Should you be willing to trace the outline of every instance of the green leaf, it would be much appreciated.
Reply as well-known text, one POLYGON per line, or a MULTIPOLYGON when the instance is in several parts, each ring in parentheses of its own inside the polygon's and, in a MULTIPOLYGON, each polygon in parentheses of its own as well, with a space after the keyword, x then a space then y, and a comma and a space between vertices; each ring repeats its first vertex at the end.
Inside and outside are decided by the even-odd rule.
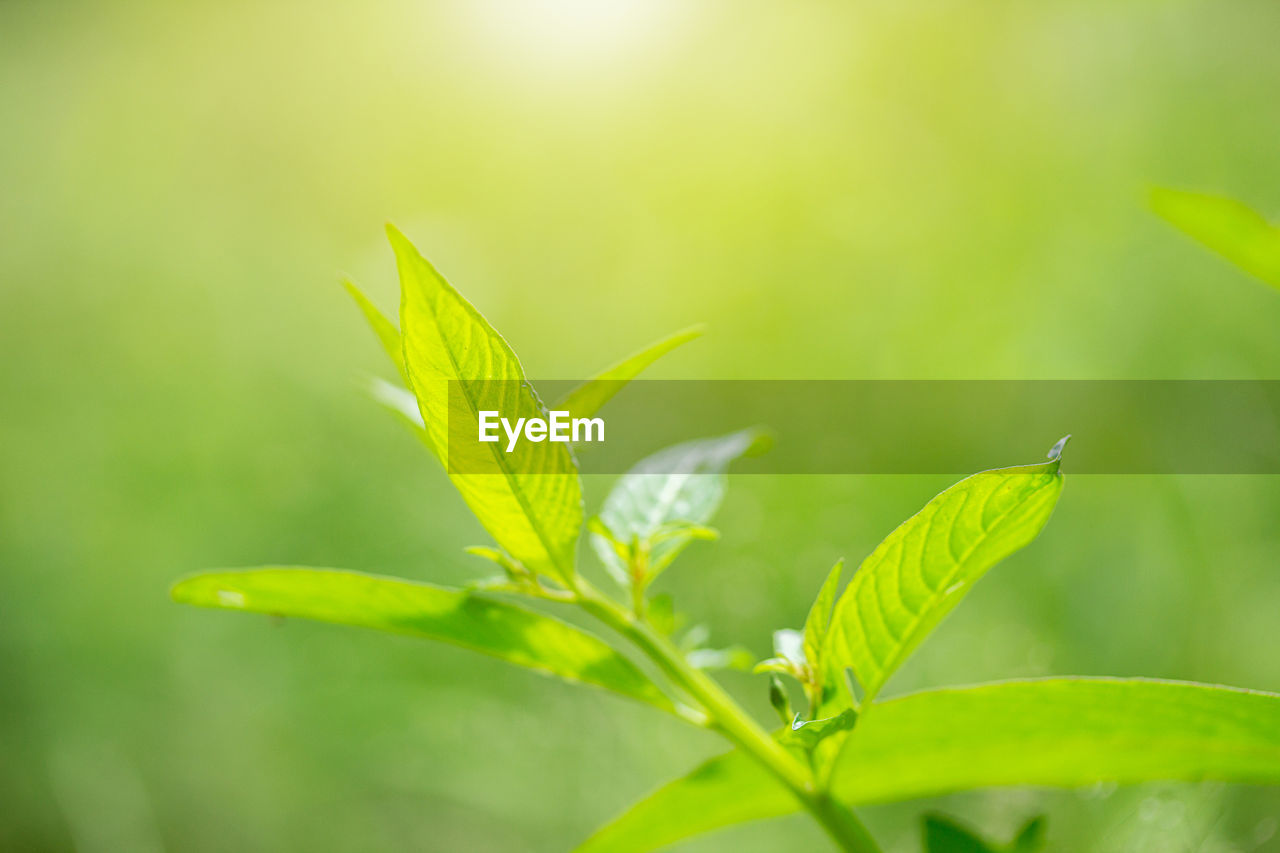
POLYGON ((1131 783, 1152 780, 1215 780, 1260 784, 1280 784, 1280 695, 1214 686, 1144 679, 1052 678, 927 691, 880 703, 866 713, 852 733, 831 778, 838 794, 852 804, 893 801, 986 787, 1020 785, 1076 787, 1102 782, 1131 783))
POLYGON ((779 738, 783 743, 797 746, 811 752, 822 742, 833 735, 852 730, 858 719, 858 712, 852 709, 846 709, 828 718, 805 721, 797 715, 790 723, 788 729, 782 733, 779 738))
POLYGON ((1044 847, 1046 843, 1047 825, 1046 817, 1038 816, 1027 821, 1015 838, 1010 848, 1011 853, 1039 853, 1044 847))
POLYGON ((710 760, 687 775, 662 787, 596 833, 577 849, 576 853, 642 853, 664 847, 686 838, 724 827, 755 820, 790 814, 798 810, 799 803, 747 754, 735 751, 710 760))
POLYGON ((931 814, 924 817, 924 853, 1000 853, 997 848, 990 846, 979 837, 950 818, 942 815, 931 814))
POLYGON ((694 326, 683 330, 663 339, 607 368, 557 401, 552 408, 569 412, 572 418, 588 417, 594 414, 626 384, 659 358, 679 346, 700 336, 705 328, 701 326, 694 326))
POLYGON ((713 648, 699 648, 689 651, 686 655, 687 660, 690 665, 698 669, 707 671, 716 670, 731 670, 746 671, 751 669, 754 662, 754 657, 750 651, 742 646, 737 645, 719 649, 713 648))
MULTIPOLYGON (((1132 783, 1156 780, 1209 780, 1266 785, 1280 784, 1280 695, 1225 687, 1143 679, 1053 678, 926 691, 878 703, 857 722, 832 777, 835 795, 848 807, 891 802, 999 786, 1084 787, 1103 782, 1132 783)), ((709 761, 691 775, 672 781, 600 831, 582 849, 598 853, 649 850, 700 833, 750 820, 792 813, 800 808, 788 792, 746 755, 735 751, 709 761)))
POLYGON ((816 670, 820 671, 823 648, 830 628, 833 605, 844 563, 842 558, 834 564, 823 584, 806 618, 803 633, 803 649, 805 658, 816 670))
POLYGON ((417 438, 431 449, 430 441, 415 397, 412 392, 379 378, 374 377, 371 382, 369 390, 374 400, 382 405, 413 433, 417 438))
POLYGON ((828 678, 850 666, 863 688, 866 703, 871 703, 886 681, 935 626, 994 564, 1032 541, 1046 523, 1061 493, 1063 480, 1056 454, 1048 463, 992 470, 971 476, 941 493, 888 536, 860 566, 836 605, 825 654, 831 656, 828 678))
POLYGON ((733 460, 761 448, 764 438, 758 430, 744 430, 719 437, 686 442, 667 448, 642 460, 623 476, 608 495, 598 518, 610 535, 593 531, 591 542, 600 559, 615 577, 627 578, 631 573, 612 542, 628 546, 638 544, 646 550, 650 580, 694 539, 706 537, 703 531, 721 504, 727 487, 726 471, 733 460), (686 524, 682 530, 676 522, 686 524))
POLYGON ((1013 841, 1006 845, 993 844, 984 840, 976 832, 947 816, 939 814, 931 814, 924 817, 924 853, 1038 853, 1045 844, 1046 821, 1042 816, 1031 819, 1020 829, 1013 841))
POLYGON ((1151 194, 1151 205, 1155 212, 1178 229, 1249 273, 1276 288, 1280 288, 1280 229, 1268 223, 1262 215, 1238 201, 1223 197, 1156 187, 1151 194))
POLYGON ((770 672, 769 679, 769 700, 771 706, 779 716, 784 725, 790 725, 796 716, 791 704, 789 695, 784 684, 776 674, 770 672))
POLYGON ((207 573, 183 579, 170 592, 175 601, 200 606, 302 618, 374 629, 452 643, 571 681, 603 687, 667 710, 673 709, 666 695, 627 659, 591 633, 551 617, 504 602, 491 600, 463 591, 349 571, 287 567, 269 567, 256 569, 207 573))
POLYGON ((359 307, 385 351, 400 375, 408 383, 408 375, 404 359, 401 335, 399 331, 394 325, 359 289, 353 282, 344 279, 342 283, 359 307))
POLYGON ((576 464, 566 444, 557 442, 520 442, 510 454, 500 444, 461 440, 450 446, 450 436, 476 437, 479 410, 496 410, 509 419, 546 417, 546 410, 527 381, 517 356, 483 316, 437 273, 404 236, 389 225, 388 232, 397 260, 402 286, 401 324, 406 368, 425 424, 426 439, 476 517, 503 549, 524 566, 572 585, 575 547, 582 523, 581 485, 576 464))

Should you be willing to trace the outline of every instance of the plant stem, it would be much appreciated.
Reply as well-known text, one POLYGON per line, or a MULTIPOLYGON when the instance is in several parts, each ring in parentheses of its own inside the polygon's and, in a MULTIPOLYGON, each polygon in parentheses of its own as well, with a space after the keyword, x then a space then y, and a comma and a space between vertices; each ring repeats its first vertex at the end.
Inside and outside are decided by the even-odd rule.
POLYGON ((712 725, 737 746, 749 754, 784 785, 812 815, 845 853, 880 853, 879 847, 856 816, 818 787, 811 771, 766 732, 707 674, 689 665, 684 657, 669 641, 615 602, 599 593, 584 579, 578 579, 578 602, 590 613, 632 642, 663 671, 671 681, 698 702, 709 717, 712 725))

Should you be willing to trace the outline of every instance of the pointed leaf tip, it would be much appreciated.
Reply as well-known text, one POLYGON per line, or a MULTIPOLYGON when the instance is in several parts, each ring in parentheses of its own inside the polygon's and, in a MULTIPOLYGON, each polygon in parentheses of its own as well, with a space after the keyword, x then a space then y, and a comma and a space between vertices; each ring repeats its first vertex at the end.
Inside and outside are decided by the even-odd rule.
POLYGON ((1048 452, 1047 457, 1051 464, 1054 471, 1056 472, 1060 463, 1063 452, 1067 444, 1072 437, 1072 434, 1067 434, 1056 442, 1048 452))

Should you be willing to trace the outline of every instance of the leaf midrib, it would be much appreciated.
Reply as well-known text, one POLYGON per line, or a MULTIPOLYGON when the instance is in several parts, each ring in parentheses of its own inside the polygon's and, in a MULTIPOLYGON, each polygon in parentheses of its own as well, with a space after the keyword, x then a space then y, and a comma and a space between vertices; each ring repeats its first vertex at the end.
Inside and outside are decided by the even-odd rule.
MULTIPOLYGON (((567 568, 561 564, 549 541, 549 535, 537 518, 515 479, 515 474, 500 454, 498 446, 494 444, 488 449, 510 486, 510 491, 542 546, 552 564, 564 574, 566 580, 573 576, 572 566, 567 568)), ((468 381, 491 381, 482 379, 474 380, 464 380, 451 343, 441 329, 438 313, 430 301, 428 303, 437 332, 454 373, 457 377, 473 419, 477 418, 478 406, 467 385, 468 381)), ((514 350, 497 329, 487 322, 474 306, 461 297, 443 277, 436 273, 439 279, 461 303, 463 310, 483 327, 487 326, 505 348, 514 362, 520 379, 498 381, 516 381, 527 384, 522 363, 514 350)), ((408 365, 407 336, 402 333, 402 348, 408 365)), ((528 390, 537 405, 542 406, 532 386, 528 385, 528 390)), ((448 438, 446 430, 445 443, 446 470, 448 466, 448 438)))
MULTIPOLYGON (((918 609, 916 614, 908 619, 908 628, 902 638, 894 638, 898 649, 879 669, 878 678, 881 682, 875 691, 869 692, 864 701, 864 705, 869 705, 887 680, 883 674, 893 672, 900 665, 904 657, 903 649, 907 647, 907 641, 924 621, 924 615, 941 599, 946 598, 946 591, 951 588, 956 577, 962 570, 977 548, 987 541, 996 527, 1000 524, 1012 513, 1025 503, 1024 501, 999 514, 987 529, 964 553, 956 563, 952 571, 946 574, 942 583, 938 584, 935 592, 931 592, 926 598, 924 605, 918 609)), ((994 489, 984 500, 983 511, 995 493, 994 489)), ((935 519, 931 518, 928 523, 931 529, 935 519)), ((911 523, 909 518, 902 526, 911 523)), ((1037 496, 1042 487, 1035 490, 1037 496)), ((867 632, 862 631, 864 638, 867 632)))

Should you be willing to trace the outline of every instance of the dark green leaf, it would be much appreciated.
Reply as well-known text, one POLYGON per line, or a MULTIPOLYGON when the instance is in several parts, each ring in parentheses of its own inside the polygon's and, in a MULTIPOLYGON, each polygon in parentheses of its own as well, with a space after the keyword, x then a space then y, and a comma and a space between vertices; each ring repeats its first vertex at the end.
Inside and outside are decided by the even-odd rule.
POLYGON ((938 815, 927 815, 924 819, 924 853, 1001 853, 997 848, 989 846, 981 839, 969 830, 946 816, 938 815))
POLYGON ((1029 819, 1016 836, 1010 848, 1011 853, 1039 853, 1044 847, 1046 843, 1047 823, 1044 816, 1029 819))

